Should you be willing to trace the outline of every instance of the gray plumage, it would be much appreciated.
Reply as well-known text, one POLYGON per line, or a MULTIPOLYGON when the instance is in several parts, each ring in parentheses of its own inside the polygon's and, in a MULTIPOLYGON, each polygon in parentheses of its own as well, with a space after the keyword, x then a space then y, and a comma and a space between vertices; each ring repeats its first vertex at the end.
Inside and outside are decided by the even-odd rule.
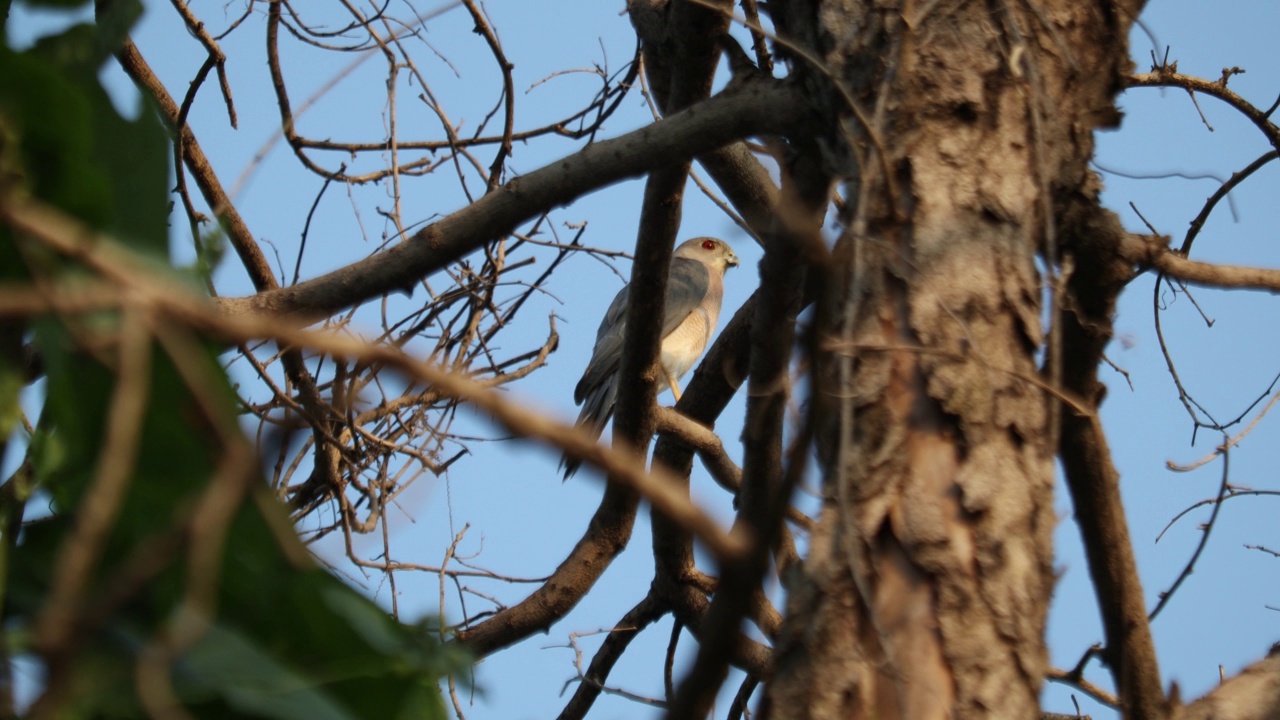
MULTIPOLYGON (((661 350, 661 373, 658 382, 658 393, 670 387, 678 401, 679 395, 678 380, 691 369, 706 347, 716 326, 723 295, 723 277, 728 267, 738 265, 738 258, 727 244, 715 238, 701 237, 683 242, 673 253, 665 300, 661 350)), ((574 391, 575 404, 583 405, 577 424, 598 437, 613 413, 617 392, 617 373, 620 365, 625 332, 625 315, 629 286, 624 286, 611 303, 599 327, 592 357, 574 391)), ((566 457, 562 462, 566 479, 576 471, 579 462, 566 457)))

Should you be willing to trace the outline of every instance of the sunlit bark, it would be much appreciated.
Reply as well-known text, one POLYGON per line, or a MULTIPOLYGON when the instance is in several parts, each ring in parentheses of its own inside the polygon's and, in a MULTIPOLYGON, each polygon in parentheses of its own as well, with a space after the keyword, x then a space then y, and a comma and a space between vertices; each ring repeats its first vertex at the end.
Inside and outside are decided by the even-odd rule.
POLYGON ((1061 346, 1040 325, 1056 283, 1037 272, 1037 256, 1060 257, 1059 216, 1086 195, 1093 128, 1113 119, 1110 102, 1126 57, 1124 39, 1130 13, 1066 3, 996 4, 825 3, 811 14, 794 3, 784 23, 791 36, 810 43, 793 54, 809 85, 824 92, 841 133, 828 138, 823 160, 846 177, 847 212, 819 315, 822 335, 815 402, 824 475, 824 507, 809 559, 792 585, 788 625, 768 699, 774 718, 1029 718, 1038 715, 1038 696, 1046 665, 1044 627, 1052 589, 1053 467, 1060 399, 1036 365, 1042 352, 1053 358, 1061 346))

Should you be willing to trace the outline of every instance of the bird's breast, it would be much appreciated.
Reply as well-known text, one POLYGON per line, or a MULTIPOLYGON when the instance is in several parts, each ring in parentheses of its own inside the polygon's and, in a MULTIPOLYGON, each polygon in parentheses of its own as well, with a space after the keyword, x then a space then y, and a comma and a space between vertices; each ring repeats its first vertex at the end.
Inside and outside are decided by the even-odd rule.
POLYGON ((692 367, 707 346, 715 326, 715 318, 711 318, 704 309, 700 308, 692 312, 685 321, 663 339, 661 350, 661 362, 668 373, 677 378, 683 377, 692 367))

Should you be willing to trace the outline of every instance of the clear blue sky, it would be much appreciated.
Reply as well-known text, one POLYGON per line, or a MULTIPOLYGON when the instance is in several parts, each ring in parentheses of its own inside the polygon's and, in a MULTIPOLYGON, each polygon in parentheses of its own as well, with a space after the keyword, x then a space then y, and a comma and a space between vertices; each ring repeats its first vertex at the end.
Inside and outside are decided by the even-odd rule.
MULTIPOLYGON (((423 477, 400 501, 392 539, 397 560, 436 565, 454 533, 471 524, 459 551, 477 564, 501 573, 533 577, 549 573, 577 540, 600 495, 600 481, 586 472, 562 486, 553 453, 528 443, 480 443, 443 478, 423 477)), ((1221 438, 1203 431, 1196 441, 1164 364, 1152 322, 1153 277, 1138 279, 1123 299, 1110 358, 1133 378, 1132 391, 1119 374, 1103 371, 1112 392, 1104 407, 1149 604, 1173 581, 1198 541, 1209 508, 1194 510, 1156 543, 1156 535, 1182 509, 1217 492, 1221 463, 1181 475, 1165 469, 1165 461, 1187 462, 1207 454, 1221 438)), ((1215 685, 1220 664, 1228 674, 1264 654, 1280 632, 1280 595, 1280 559, 1244 547, 1245 543, 1280 549, 1275 498, 1238 498, 1227 503, 1196 571, 1153 626, 1164 677, 1192 699, 1215 685)), ((1106 173, 1107 201, 1133 230, 1144 228, 1129 202, 1176 244, 1216 182, 1268 150, 1260 134, 1217 100, 1199 98, 1211 132, 1184 91, 1135 90, 1119 99, 1126 116, 1122 130, 1100 135, 1097 162, 1104 169, 1148 178, 1134 179, 1106 173)), ((542 4, 496 0, 487 7, 515 69, 518 124, 536 126, 583 104, 600 86, 586 71, 542 80, 559 71, 603 65, 619 71, 633 54, 634 36, 620 2, 560 2, 553 18, 542 4)), ((1184 382, 1218 419, 1236 416, 1263 393, 1280 368, 1274 300, 1268 295, 1194 290, 1194 298, 1214 323, 1209 328, 1186 295, 1160 293, 1167 339, 1184 382)), ((541 718, 559 713, 561 687, 574 673, 568 635, 609 627, 646 592, 652 571, 647 522, 641 517, 630 547, 575 612, 549 632, 486 660, 476 668, 477 693, 468 717, 541 718)), ((1223 67, 1240 66, 1248 72, 1230 79, 1232 88, 1265 109, 1280 93, 1280 64, 1273 46, 1280 5, 1256 0, 1221 4, 1187 1, 1154 3, 1143 21, 1183 72, 1216 79, 1223 67)), ((623 282, 608 267, 585 256, 565 265, 548 295, 535 298, 503 342, 508 355, 542 342, 548 313, 556 313, 562 344, 547 367, 510 388, 511 395, 570 421, 576 414, 570 394, 588 356, 601 312, 623 282)), ((199 97, 190 120, 225 183, 233 185, 272 136, 276 115, 265 69, 261 20, 256 18, 224 42, 241 128, 233 131, 212 85, 199 97)), ((418 67, 454 121, 473 127, 498 101, 492 62, 464 10, 455 6, 427 23, 418 67)), ((1220 207, 1196 243, 1195 258, 1280 268, 1276 169, 1269 166, 1233 194, 1233 208, 1220 207)), ((277 142, 248 178, 237 201, 254 233, 277 247, 291 273, 298 234, 321 181, 298 171, 289 149, 277 142)), ((374 209, 392 203, 384 187, 331 188, 315 219, 304 278, 365 255, 389 230, 374 209)), ((1060 497, 1059 584, 1048 631, 1053 664, 1067 668, 1102 635, 1070 508, 1060 497)), ((321 137, 373 139, 383 136, 382 60, 372 55, 299 121, 304 132, 321 137)), ((588 222, 587 244, 628 251, 634 242, 641 184, 630 182, 607 188, 553 214, 556 224, 588 222)), ((184 88, 203 57, 167 3, 151 2, 135 41, 171 88, 184 88)), ((725 318, 750 294, 760 250, 695 189, 687 201, 682 238, 711 233, 733 242, 744 263, 728 277, 725 318)), ((661 658, 669 635, 669 621, 647 630, 615 670, 609 684, 652 698, 662 696, 661 658)), ((1280 489, 1273 467, 1280 417, 1267 417, 1232 455, 1232 483, 1256 488, 1280 489)), ((296 106, 355 60, 294 47, 283 59, 296 106)), ((463 206, 448 171, 405 184, 404 217, 422 223, 463 206)), ((398 574, 401 612, 408 619, 437 610, 441 587, 433 575, 398 574)), ((401 86, 401 136, 439 138, 439 127, 415 100, 417 84, 401 86)), ((517 146, 509 167, 516 173, 531 171, 575 148, 566 141, 517 146)), ((604 129, 604 138, 648 123, 649 112, 636 92, 604 129)), ((607 695, 598 701, 593 717, 656 717, 659 711, 607 695)), ((247 293, 245 276, 230 257, 218 277, 221 293, 247 293)), ((699 474, 694 492, 727 520, 728 498, 699 474)), ((216 32, 239 13, 239 3, 196 8, 216 32)), ((1131 45, 1139 70, 1148 69, 1153 40, 1137 29, 1131 45)), ((1045 709, 1071 713, 1071 691, 1049 684, 1045 709)), ((532 586, 474 583, 511 604, 532 586)), ((739 397, 720 420, 733 446, 744 406, 739 397)), ((459 427, 486 436, 501 434, 481 418, 466 416, 459 427)), ((48 24, 41 18, 14 19, 15 33, 29 35, 48 24)), ((379 577, 362 584, 387 606, 389 588, 379 577)), ((189 248, 185 221, 174 222, 175 248, 189 248)), ((461 616, 452 586, 444 604, 448 618, 461 616)), ((1083 713, 1111 717, 1078 692, 1083 713)), ((1108 673, 1094 662, 1088 677, 1109 686, 1108 673)), ((600 637, 579 640, 588 660, 600 637)), ((341 547, 325 543, 320 553, 340 559, 341 547)), ((372 537, 360 550, 370 558, 380 550, 372 537)), ((121 102, 132 105, 126 83, 119 82, 121 102)))

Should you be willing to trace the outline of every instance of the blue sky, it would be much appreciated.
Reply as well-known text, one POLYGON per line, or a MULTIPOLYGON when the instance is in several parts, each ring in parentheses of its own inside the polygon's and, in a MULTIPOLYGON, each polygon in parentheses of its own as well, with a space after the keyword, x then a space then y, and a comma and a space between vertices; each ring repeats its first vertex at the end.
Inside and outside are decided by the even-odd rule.
MULTIPOLYGON (((538 577, 551 571, 577 540, 600 495, 601 482, 587 472, 561 485, 554 453, 533 444, 478 442, 445 477, 423 477, 400 499, 390 538, 397 560, 436 565, 456 532, 471 525, 458 551, 497 573, 538 577)), ((1111 392, 1104 408, 1149 605, 1173 582, 1194 549, 1209 507, 1193 510, 1155 543, 1160 531, 1183 509, 1218 492, 1221 461, 1189 473, 1170 472, 1165 461, 1184 463, 1208 454, 1221 437, 1202 430, 1193 445, 1192 423, 1178 399, 1153 327, 1154 277, 1140 277, 1123 297, 1109 356, 1131 379, 1103 370, 1111 392)), ((1164 678, 1191 699, 1214 687, 1221 664, 1228 675, 1263 654, 1279 635, 1280 587, 1280 558, 1243 547, 1250 543, 1280 550, 1275 498, 1236 498, 1225 504, 1205 554, 1153 628, 1164 678)), ((1176 244, 1217 183, 1269 149, 1261 135, 1219 101, 1199 97, 1206 124, 1184 91, 1137 89, 1120 97, 1124 127, 1099 135, 1097 161, 1107 186, 1105 200, 1135 232, 1145 227, 1129 203, 1176 244)), ((241 126, 233 131, 213 86, 207 86, 193 108, 191 123, 227 186, 244 176, 237 202, 255 234, 277 248, 291 275, 300 229, 322 182, 300 171, 286 145, 270 142, 278 119, 263 60, 262 22, 255 17, 223 43, 241 126)), ((595 65, 616 73, 630 60, 636 43, 621 2, 561 2, 553 19, 542 4, 499 0, 486 6, 514 68, 518 126, 542 125, 583 104, 600 88, 595 65)), ((1274 301, 1268 294, 1192 290, 1211 327, 1186 295, 1164 287, 1157 298, 1171 355, 1186 386, 1219 419, 1237 416, 1265 392, 1280 369, 1274 301)), ((539 718, 559 713, 561 687, 574 673, 568 636, 609 627, 646 592, 652 571, 647 520, 640 518, 630 546, 573 614, 549 631, 488 659, 475 669, 479 695, 466 699, 468 717, 539 718)), ((1238 0, 1232 3, 1156 2, 1142 19, 1153 36, 1135 29, 1131 50, 1140 71, 1167 45, 1181 72, 1217 79, 1223 67, 1242 66, 1229 87, 1265 109, 1280 93, 1280 68, 1273 41, 1280 14, 1276 3, 1238 0)), ((569 421, 577 414, 570 393, 588 357, 600 315, 623 281, 603 263, 581 255, 566 262, 547 295, 534 298, 502 342, 509 355, 542 342, 549 314, 555 313, 562 344, 545 369, 508 388, 510 395, 569 421)), ((298 122, 303 132, 318 137, 377 139, 388 122, 381 57, 334 56, 292 44, 283 59, 295 107, 360 59, 298 122)), ((492 59, 462 7, 452 7, 427 22, 415 64, 453 120, 469 130, 499 101, 492 59)), ((1246 183, 1215 213, 1197 241, 1193 258, 1280 268, 1276 169, 1268 166, 1246 183)), ((385 186, 330 188, 317 212, 301 274, 313 276, 365 255, 394 230, 377 213, 393 202, 385 186)), ((1069 667, 1102 635, 1070 507, 1060 492, 1057 562, 1061 575, 1047 638, 1055 667, 1069 667)), ((551 215, 564 238, 567 223, 588 223, 584 243, 629 252, 638 222, 640 182, 631 181, 603 189, 551 215)), ((169 3, 151 2, 135 41, 170 88, 184 88, 203 58, 199 46, 177 23, 169 3)), ((759 249, 696 189, 690 189, 681 238, 713 234, 731 241, 744 263, 727 278, 724 320, 754 288, 759 249)), ((671 629, 669 620, 643 633, 610 678, 611 684, 651 698, 662 695, 661 659, 671 629)), ((1273 467, 1280 417, 1265 417, 1231 455, 1232 484, 1280 490, 1273 467)), ((403 184, 405 221, 426 223, 465 204, 448 170, 403 184)), ((400 612, 408 619, 437 611, 442 594, 435 575, 399 573, 400 612)), ((401 136, 440 138, 439 123, 415 98, 424 89, 406 80, 398 89, 401 136)), ((576 149, 566 140, 516 146, 508 168, 525 173, 576 149)), ((601 134, 609 138, 643 125, 651 118, 639 93, 632 93, 601 134)), ((659 711, 620 697, 603 696, 592 717, 657 717, 659 711)), ((1094 717, 1111 716, 1079 693, 1049 684, 1045 709, 1071 713, 1073 693, 1094 717)), ((726 521, 731 513, 728 498, 696 470, 695 495, 726 521)), ((223 294, 248 293, 246 278, 230 257, 217 277, 223 294)), ((196 8, 216 33, 241 11, 236 4, 196 8)), ((734 453, 744 404, 738 397, 719 422, 734 453)), ((474 582, 475 587, 512 603, 532 586, 474 582)), ((347 568, 382 603, 389 605, 387 583, 347 568)), ((502 433, 466 412, 457 427, 491 437, 502 433)), ((46 20, 18 17, 14 33, 36 33, 46 20)), ((175 248, 188 253, 186 223, 174 223, 175 248)), ((451 587, 444 595, 446 617, 461 616, 451 587)), ((371 538, 356 547, 368 558, 380 552, 380 540, 371 538)), ((317 551, 339 563, 343 548, 323 542, 317 551)), ((127 84, 109 73, 125 106, 132 105, 127 84)), ((1109 686, 1108 673, 1094 662, 1089 679, 1109 686)), ((578 639, 588 662, 599 635, 578 639)))

